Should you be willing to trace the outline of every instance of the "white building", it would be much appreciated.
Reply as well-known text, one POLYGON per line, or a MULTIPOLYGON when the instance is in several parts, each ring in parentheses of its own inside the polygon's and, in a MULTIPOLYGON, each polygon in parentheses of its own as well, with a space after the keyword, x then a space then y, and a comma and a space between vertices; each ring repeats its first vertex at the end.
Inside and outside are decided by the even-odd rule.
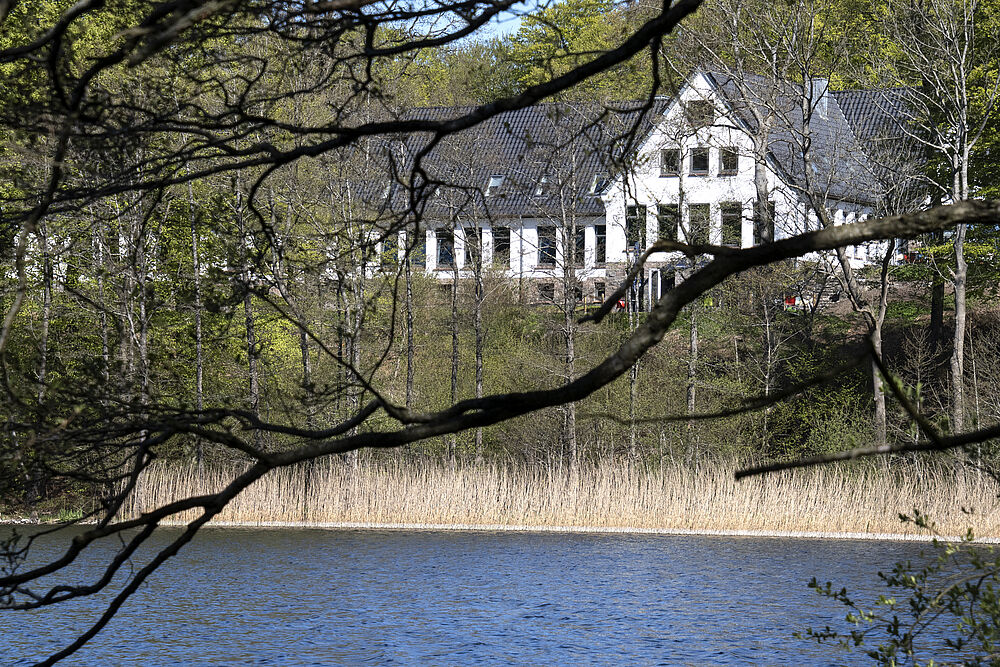
MULTIPOLYGON (((640 252, 661 237, 688 243, 748 247, 771 235, 754 222, 759 189, 766 192, 776 239, 818 227, 817 208, 822 207, 836 225, 878 213, 883 189, 876 175, 881 165, 871 149, 893 110, 882 103, 888 98, 880 91, 829 91, 826 80, 815 80, 804 89, 794 84, 769 85, 762 79, 739 83, 724 75, 696 72, 674 98, 656 98, 649 109, 633 104, 611 112, 595 105, 545 104, 503 114, 474 129, 451 138, 422 161, 430 181, 449 185, 429 185, 433 192, 424 211, 413 256, 431 274, 450 281, 456 269, 465 276, 480 247, 483 264, 514 278, 529 278, 538 285, 538 300, 551 300, 569 271, 583 301, 602 300, 609 286, 617 283, 640 252), (755 140, 767 146, 755 152, 755 140), (759 130, 762 118, 768 131, 759 130)), ((655 253, 645 267, 642 302, 656 298, 690 262, 681 253, 655 253)), ((877 260, 881 247, 848 248, 848 255, 856 265, 877 260)), ((460 110, 441 108, 414 110, 416 117, 446 118, 460 110)), ((415 154, 421 139, 408 141, 404 152, 415 154)))

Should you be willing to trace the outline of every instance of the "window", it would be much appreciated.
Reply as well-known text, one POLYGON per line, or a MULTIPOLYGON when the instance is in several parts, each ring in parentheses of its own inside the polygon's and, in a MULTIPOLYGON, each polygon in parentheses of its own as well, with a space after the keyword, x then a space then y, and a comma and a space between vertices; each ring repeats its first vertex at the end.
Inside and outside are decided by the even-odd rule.
POLYGON ((720 175, 734 175, 738 173, 739 161, 739 157, 737 149, 733 147, 728 147, 720 150, 720 175))
POLYGON ((715 109, 712 101, 702 100, 694 101, 688 103, 686 108, 689 121, 695 127, 705 127, 713 124, 715 120, 715 109))
POLYGON ((595 225, 595 266, 603 266, 606 262, 606 225, 595 225))
POLYGON ((666 205, 660 204, 657 208, 658 240, 677 241, 677 231, 680 218, 679 209, 678 205, 666 205))
POLYGON ((539 300, 546 302, 554 302, 554 284, 550 283, 542 283, 538 285, 539 300))
MULTIPOLYGON (((759 245, 763 243, 773 241, 775 221, 775 201, 769 201, 767 205, 769 223, 765 227, 765 223, 761 218, 759 211, 755 212, 754 223, 754 245, 759 245)), ((759 203, 754 205, 757 210, 759 203)))
POLYGON ((607 177, 604 173, 599 173, 594 175, 589 188, 589 194, 594 195, 600 195, 607 185, 607 177))
POLYGON ((606 284, 602 281, 598 281, 594 283, 595 297, 596 301, 600 303, 604 303, 606 296, 606 284))
POLYGON ((412 264, 416 266, 423 267, 426 265, 426 236, 422 234, 421 235, 418 229, 415 233, 420 235, 410 252, 410 259, 412 264))
POLYGON ((680 149, 662 149, 660 152, 660 177, 676 176, 680 170, 680 149))
POLYGON ((536 187, 534 194, 536 196, 540 196, 547 193, 549 189, 550 182, 547 176, 542 176, 536 187))
POLYGON ((440 230, 435 230, 435 235, 437 243, 437 268, 454 268, 454 232, 449 230, 440 230))
POLYGON ((661 289, 661 273, 659 269, 652 269, 649 273, 649 290, 650 302, 651 304, 659 299, 661 295, 660 291, 661 289))
POLYGON ((543 266, 554 266, 556 263, 556 231, 555 227, 549 226, 541 226, 537 228, 538 238, 538 265, 543 266))
POLYGON ((398 252, 399 248, 396 234, 386 235, 382 243, 381 263, 382 267, 387 268, 394 265, 398 262, 398 252))
POLYGON ((505 175, 492 175, 489 179, 485 193, 487 197, 497 194, 503 187, 505 180, 505 175))
POLYGON ((510 229, 505 227, 501 227, 492 229, 493 239, 493 262, 495 266, 509 268, 510 264, 510 244, 511 240, 510 229))
POLYGON ((576 285, 573 290, 574 298, 575 302, 582 302, 583 298, 582 286, 576 285))
POLYGON ((689 207, 689 226, 688 243, 696 245, 707 245, 709 241, 710 217, 710 204, 694 204, 689 207))
POLYGON ((585 258, 585 228, 577 226, 575 230, 575 237, 574 250, 573 265, 576 267, 583 267, 585 258))
POLYGON ((626 206, 626 242, 627 250, 632 250, 639 252, 645 249, 646 241, 646 206, 638 205, 626 206))
POLYGON ((481 228, 471 227, 464 228, 465 246, 465 262, 467 265, 472 264, 479 265, 481 260, 482 232, 481 228))
POLYGON ((709 148, 700 148, 691 149, 691 166, 690 173, 693 175, 707 175, 709 171, 709 159, 710 153, 709 148))
POLYGON ((737 202, 730 202, 721 204, 722 241, 722 245, 732 247, 740 247, 742 234, 742 205, 737 202))

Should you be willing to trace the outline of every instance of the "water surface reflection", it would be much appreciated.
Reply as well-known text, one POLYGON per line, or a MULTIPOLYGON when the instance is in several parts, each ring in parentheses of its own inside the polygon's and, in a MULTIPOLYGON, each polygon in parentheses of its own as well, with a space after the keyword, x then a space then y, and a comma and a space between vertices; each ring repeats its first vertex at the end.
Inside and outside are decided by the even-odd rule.
MULTIPOLYGON (((915 558, 927 545, 884 542, 635 535, 214 528, 204 532, 146 584, 102 634, 66 664, 304 665, 485 664, 551 665, 556 664, 864 664, 862 657, 793 638, 793 630, 827 625, 843 619, 844 611, 805 587, 813 575, 873 596, 879 591, 875 572, 902 558, 915 558)), ((0 614, 0 663, 26 664, 60 647, 96 617, 96 601, 88 599, 56 611, 0 614)))

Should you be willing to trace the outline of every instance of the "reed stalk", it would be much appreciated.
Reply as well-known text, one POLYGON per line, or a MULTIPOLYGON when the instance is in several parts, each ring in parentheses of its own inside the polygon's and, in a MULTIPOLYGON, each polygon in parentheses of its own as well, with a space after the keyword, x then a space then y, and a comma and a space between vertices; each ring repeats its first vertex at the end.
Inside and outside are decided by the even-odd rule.
MULTIPOLYGON (((238 496, 215 521, 251 525, 284 524, 327 525, 332 524, 580 528, 734 532, 913 534, 926 533, 900 522, 898 515, 918 509, 931 517, 942 535, 961 535, 971 528, 977 536, 1000 537, 1000 508, 996 485, 988 476, 946 468, 923 468, 919 477, 876 467, 824 467, 769 475, 737 482, 732 478, 736 463, 703 466, 696 471, 679 465, 655 470, 621 463, 582 465, 575 476, 554 468, 533 468, 489 463, 456 467, 392 459, 369 461, 355 468, 335 460, 273 471, 238 496)), ((207 467, 200 473, 193 467, 162 465, 147 470, 125 510, 134 514, 181 497, 217 491, 238 471, 231 468, 207 467)), ((197 516, 192 512, 176 518, 185 522, 197 516)))

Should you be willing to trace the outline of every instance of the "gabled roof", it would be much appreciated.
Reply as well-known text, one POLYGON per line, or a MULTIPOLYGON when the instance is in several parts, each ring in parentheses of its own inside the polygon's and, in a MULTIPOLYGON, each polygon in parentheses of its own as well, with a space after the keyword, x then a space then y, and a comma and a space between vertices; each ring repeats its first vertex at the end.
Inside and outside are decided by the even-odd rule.
POLYGON ((882 189, 877 176, 879 165, 874 164, 867 147, 872 137, 898 125, 891 113, 902 113, 902 99, 885 91, 828 91, 819 105, 822 89, 818 89, 807 128, 802 107, 803 92, 801 84, 774 81, 758 76, 747 76, 741 83, 725 73, 707 72, 706 77, 730 108, 734 116, 751 135, 758 130, 758 115, 772 114, 774 124, 768 136, 768 146, 772 165, 782 178, 792 186, 809 187, 835 200, 874 203, 882 189), (808 166, 805 157, 807 133, 809 155, 808 166), (892 105, 878 103, 891 101, 892 105))
MULTIPOLYGON (((453 216, 464 219, 475 217, 551 217, 569 203, 575 215, 603 215, 604 208, 599 195, 618 167, 622 154, 635 152, 652 127, 651 120, 666 106, 666 100, 657 99, 648 110, 644 101, 609 105, 570 103, 546 103, 500 114, 470 129, 447 137, 422 159, 421 166, 433 183, 440 184, 424 210, 425 217, 439 219, 453 216), (489 188, 493 176, 503 176, 503 186, 489 188)), ((434 107, 410 109, 403 118, 441 121, 471 112, 472 107, 434 107)), ((402 138, 402 168, 406 174, 412 170, 415 157, 428 143, 430 135, 414 134, 402 138)), ((403 187, 395 185, 396 194, 402 199, 403 187)), ((402 201, 392 204, 397 209, 402 201)))
POLYGON ((909 89, 901 88, 890 89, 831 91, 858 140, 863 143, 875 140, 896 140, 904 137, 902 126, 911 117, 908 107, 909 89))

